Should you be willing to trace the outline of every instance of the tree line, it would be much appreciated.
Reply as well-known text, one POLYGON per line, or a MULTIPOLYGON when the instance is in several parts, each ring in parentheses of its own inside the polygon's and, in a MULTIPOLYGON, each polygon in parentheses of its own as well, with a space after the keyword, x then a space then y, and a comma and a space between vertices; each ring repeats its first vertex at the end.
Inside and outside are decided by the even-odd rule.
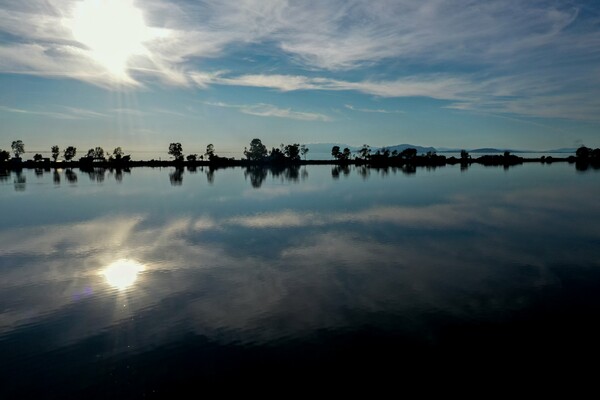
MULTIPOLYGON (((472 162, 471 155, 465 150, 460 151, 460 160, 453 157, 447 160, 445 156, 430 152, 419 156, 415 148, 408 148, 401 151, 384 148, 373 151, 369 145, 365 144, 354 153, 348 148, 341 149, 340 146, 334 145, 331 150, 331 155, 334 160, 340 163, 352 161, 361 163, 378 164, 398 164, 411 163, 417 165, 438 165, 457 162, 468 164, 472 162)), ((268 149, 259 138, 255 138, 250 141, 249 146, 245 147, 243 153, 247 161, 255 163, 269 163, 273 164, 294 163, 306 158, 309 148, 303 144, 294 143, 268 149)), ((182 143, 174 142, 169 144, 167 153, 172 157, 174 163, 205 161, 213 163, 226 163, 236 159, 217 156, 214 144, 208 144, 204 153, 200 155, 193 153, 184 156, 182 143)), ((131 156, 125 154, 121 147, 117 147, 110 153, 106 152, 102 147, 98 146, 88 150, 78 161, 83 164, 90 163, 106 162, 119 164, 131 162, 131 156)), ((594 164, 600 163, 600 148, 593 149, 582 145, 576 152, 576 161, 594 164)), ((495 155, 486 155, 478 158, 477 162, 485 164, 509 164, 518 162, 523 159, 510 154, 507 150, 503 156, 495 155)), ((67 162, 74 161, 78 149, 71 145, 61 151, 58 145, 52 145, 51 150, 51 159, 56 163, 60 156, 67 162)), ((11 150, 14 155, 13 159, 17 162, 21 161, 21 155, 25 153, 25 146, 22 140, 14 140, 11 145, 11 150)), ((0 149, 0 162, 5 162, 11 159, 10 151, 0 149)), ((38 153, 33 156, 33 162, 50 161, 38 153)), ((550 163, 550 158, 542 157, 541 161, 550 163)))

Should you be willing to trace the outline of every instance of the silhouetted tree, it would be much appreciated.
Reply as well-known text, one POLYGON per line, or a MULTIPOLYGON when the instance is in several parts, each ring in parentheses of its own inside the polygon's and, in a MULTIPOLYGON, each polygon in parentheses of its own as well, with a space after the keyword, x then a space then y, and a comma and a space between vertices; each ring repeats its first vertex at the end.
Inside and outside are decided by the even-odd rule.
POLYGON ((116 147, 113 151, 112 157, 117 161, 120 161, 122 158, 124 154, 121 148, 122 147, 116 147))
POLYGON ((580 159, 588 159, 592 151, 592 149, 582 145, 582 146, 579 147, 576 152, 576 157, 580 159))
POLYGON ((197 158, 197 154, 189 154, 186 158, 188 162, 195 162, 197 158))
POLYGON ((362 147, 359 151, 360 158, 361 158, 364 160, 368 159, 369 155, 370 157, 371 150, 369 145, 365 144, 364 143, 362 147))
POLYGON ((335 159, 339 159, 341 153, 340 152, 340 147, 336 145, 332 147, 331 154, 335 159))
POLYGON ((300 160, 300 145, 298 144, 289 144, 284 147, 284 153, 286 157, 290 160, 295 161, 300 160))
POLYGON ((511 157, 510 156, 510 151, 504 151, 504 152, 503 154, 505 158, 511 157))
POLYGON ((24 144, 22 141, 23 140, 17 140, 12 142, 11 147, 12 150, 15 155, 16 158, 19 158, 21 154, 25 153, 24 144))
POLYGON ((209 144, 206 148, 205 157, 206 155, 209 161, 213 159, 215 150, 213 144, 209 144))
POLYGON ((103 148, 98 146, 99 147, 93 148, 88 150, 87 155, 87 157, 96 160, 104 160, 104 152, 103 148))
POLYGON ((182 161, 183 159, 183 152, 181 143, 172 143, 169 145, 169 149, 168 154, 174 157, 176 162, 177 161, 182 161))
MULTIPOLYGON (((342 160, 347 160, 349 159, 351 155, 351 152, 348 147, 344 148, 339 158, 342 160)), ((389 154, 389 151, 388 152, 389 154)))
POLYGON ((465 161, 469 159, 469 154, 465 149, 461 150, 460 155, 461 160, 465 161))
POLYGON ((51 147, 51 151, 52 157, 54 161, 55 162, 56 162, 60 154, 59 146, 55 145, 51 147))
POLYGON ((64 151, 63 156, 66 161, 69 161, 75 157, 76 153, 76 148, 72 146, 68 146, 64 151))
POLYGON ((304 143, 300 147, 300 153, 304 158, 305 161, 306 159, 306 155, 309 151, 309 150, 304 143))
MULTIPOLYGON (((269 154, 269 158, 271 162, 276 163, 284 163, 286 158, 284 152, 279 148, 277 148, 273 147, 269 154)), ((283 145, 281 145, 281 148, 283 148, 283 145)))
POLYGON ((250 148, 244 150, 244 154, 249 160, 258 161, 263 160, 267 156, 268 152, 266 146, 262 143, 260 139, 256 138, 250 142, 250 148))
POLYGON ((36 162, 42 161, 43 157, 41 154, 37 153, 33 156, 33 160, 36 162))
POLYGON ((0 162, 4 162, 8 160, 10 157, 10 153, 8 151, 0 149, 0 162))
POLYGON ((414 148, 406 148, 408 149, 404 149, 400 154, 401 157, 406 160, 411 160, 415 158, 417 154, 417 150, 414 148))

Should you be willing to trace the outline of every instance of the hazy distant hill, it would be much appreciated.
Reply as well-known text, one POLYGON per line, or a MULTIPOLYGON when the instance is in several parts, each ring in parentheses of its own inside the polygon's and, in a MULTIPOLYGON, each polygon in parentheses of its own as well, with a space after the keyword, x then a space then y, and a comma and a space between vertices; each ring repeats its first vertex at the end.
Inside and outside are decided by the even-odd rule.
MULTIPOLYGON (((386 149, 390 150, 390 152, 396 151, 400 152, 408 148, 412 148, 416 149, 418 154, 430 152, 436 152, 437 150, 433 147, 426 147, 409 144, 398 144, 400 145, 389 146, 385 146, 386 149)), ((373 151, 377 151, 377 148, 373 149, 371 150, 373 151)))
POLYGON ((341 143, 310 143, 304 145, 309 149, 309 153, 326 153, 330 154, 333 146, 339 146, 341 151, 342 150, 347 147, 350 151, 354 152, 359 150, 361 148, 341 143))
POLYGON ((553 153, 576 153, 577 149, 578 148, 560 148, 558 149, 548 150, 544 152, 553 153))
MULTIPOLYGON (((339 143, 314 143, 310 144, 306 144, 307 148, 309 149, 309 153, 330 153, 333 146, 339 146, 341 150, 347 147, 353 152, 357 152, 363 146, 352 146, 347 144, 339 143)), ((400 145, 388 146, 384 146, 391 151, 389 152, 396 150, 400 152, 408 148, 415 148, 419 154, 423 153, 427 153, 429 151, 435 152, 437 150, 432 147, 426 147, 409 144, 398 144, 400 145)), ((374 152, 384 147, 371 147, 371 151, 374 152)))
MULTIPOLYGON (((532 150, 496 149, 498 148, 478 148, 476 149, 466 149, 470 153, 477 154, 481 153, 490 154, 501 154, 507 151, 514 154, 523 153, 559 153, 574 154, 578 148, 563 148, 540 151, 532 150)), ((342 143, 314 143, 305 145, 309 148, 309 154, 330 154, 333 146, 339 146, 342 151, 347 146, 354 154, 363 146, 353 146, 342 143)), ((441 147, 437 149, 433 147, 426 147, 410 144, 397 144, 399 145, 385 146, 391 152, 395 150, 400 152, 408 148, 415 148, 418 154, 424 154, 430 151, 433 152, 459 152, 463 149, 441 147)), ((372 153, 385 147, 383 147, 371 147, 371 151, 372 153)))
POLYGON ((503 153, 504 151, 508 151, 512 153, 575 153, 577 149, 575 148, 565 148, 546 150, 542 151, 532 150, 523 150, 507 149, 485 148, 478 149, 467 150, 472 153, 503 153))
POLYGON ((507 149, 506 150, 502 149, 503 150, 492 148, 478 148, 480 149, 477 149, 467 150, 472 153, 504 153, 504 151, 515 152, 520 152, 518 151, 507 149))

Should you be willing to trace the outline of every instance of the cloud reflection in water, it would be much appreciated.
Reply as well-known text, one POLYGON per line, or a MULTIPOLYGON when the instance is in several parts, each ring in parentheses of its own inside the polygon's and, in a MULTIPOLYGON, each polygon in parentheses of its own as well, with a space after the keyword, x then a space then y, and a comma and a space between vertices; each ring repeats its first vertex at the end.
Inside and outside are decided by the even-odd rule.
POLYGON ((106 216, 73 224, 58 224, 0 232, 0 260, 19 268, 6 268, 0 284, 1 302, 8 305, 0 316, 0 335, 5 336, 27 328, 31 322, 47 323, 60 319, 77 307, 94 317, 83 320, 72 319, 70 328, 47 343, 51 346, 65 345, 134 319, 140 333, 135 342, 141 349, 176 332, 191 332, 225 342, 258 343, 295 337, 325 329, 344 329, 379 315, 389 315, 397 330, 426 326, 432 314, 459 319, 484 319, 526 308, 543 292, 558 290, 562 284, 555 267, 562 265, 585 266, 598 259, 598 248, 584 245, 600 240, 600 229, 585 222, 600 214, 593 187, 580 197, 571 190, 546 187, 495 192, 480 197, 460 192, 431 205, 363 204, 357 210, 329 211, 314 207, 303 211, 279 207, 269 212, 242 212, 233 208, 217 214, 190 209, 165 221, 152 214, 106 216), (136 288, 127 291, 127 310, 116 312, 114 294, 98 276, 99 269, 114 288, 136 288), (124 257, 135 257, 136 264, 119 270, 129 274, 109 279, 106 266, 124 257), (74 306, 74 293, 92 293, 81 297, 74 306), (144 279, 135 280, 142 267, 144 279))

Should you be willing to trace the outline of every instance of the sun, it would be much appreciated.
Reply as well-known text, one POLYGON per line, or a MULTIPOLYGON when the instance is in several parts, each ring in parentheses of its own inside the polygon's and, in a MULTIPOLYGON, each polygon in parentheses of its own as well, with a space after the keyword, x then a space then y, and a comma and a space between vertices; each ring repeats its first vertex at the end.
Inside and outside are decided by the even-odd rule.
POLYGON ((64 23, 70 28, 75 39, 87 47, 92 58, 109 72, 114 78, 124 80, 128 78, 127 72, 129 59, 134 55, 143 55, 148 52, 143 43, 151 39, 151 30, 147 27, 141 10, 135 6, 132 0, 84 0, 77 3, 73 11, 73 17, 64 23))
POLYGON ((144 271, 144 265, 134 260, 121 259, 112 263, 100 272, 105 278, 108 284, 119 290, 123 290, 133 285, 137 279, 138 273, 144 271))

